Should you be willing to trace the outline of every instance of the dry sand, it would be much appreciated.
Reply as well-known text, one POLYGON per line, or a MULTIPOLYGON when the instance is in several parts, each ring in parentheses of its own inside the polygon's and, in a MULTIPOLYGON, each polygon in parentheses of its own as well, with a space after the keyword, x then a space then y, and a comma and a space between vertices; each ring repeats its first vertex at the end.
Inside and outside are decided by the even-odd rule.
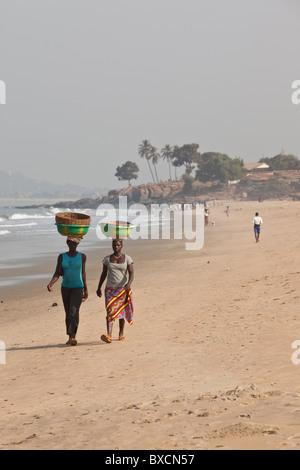
POLYGON ((45 279, 23 287, 2 290, 0 309, 0 339, 7 344, 7 365, 0 365, 0 406, 1 412, 0 449, 104 449, 108 450, 169 449, 183 450, 214 449, 300 449, 300 367, 292 364, 292 343, 300 338, 299 318, 300 240, 300 202, 273 201, 261 203, 230 202, 230 218, 225 213, 226 203, 212 206, 210 219, 216 223, 205 228, 205 246, 200 252, 185 251, 183 241, 128 242, 124 249, 135 261, 135 281, 133 286, 135 305, 134 325, 125 329, 126 340, 119 343, 117 323, 114 327, 114 341, 110 345, 100 342, 100 336, 105 330, 105 315, 104 302, 95 296, 103 253, 88 254, 89 299, 82 307, 77 347, 65 347, 64 315, 58 282, 52 295, 46 292, 45 279), (251 219, 257 209, 265 219, 260 242, 255 245, 251 219))

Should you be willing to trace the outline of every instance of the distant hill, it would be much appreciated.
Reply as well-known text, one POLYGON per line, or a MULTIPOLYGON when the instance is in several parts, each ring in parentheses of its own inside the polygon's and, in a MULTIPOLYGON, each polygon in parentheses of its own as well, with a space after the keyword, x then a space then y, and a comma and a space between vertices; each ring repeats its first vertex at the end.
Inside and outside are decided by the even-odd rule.
POLYGON ((29 177, 24 176, 21 172, 15 172, 9 173, 4 171, 0 171, 0 197, 4 198, 68 198, 95 197, 101 196, 107 193, 107 188, 90 188, 70 184, 66 185, 54 184, 47 181, 39 181, 29 177))

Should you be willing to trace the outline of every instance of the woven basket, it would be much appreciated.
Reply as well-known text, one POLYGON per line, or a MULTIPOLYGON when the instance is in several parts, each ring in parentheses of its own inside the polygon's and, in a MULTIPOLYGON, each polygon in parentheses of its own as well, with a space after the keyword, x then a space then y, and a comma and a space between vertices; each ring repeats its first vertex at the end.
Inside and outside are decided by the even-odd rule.
POLYGON ((90 225, 91 223, 91 218, 88 216, 84 214, 76 213, 72 213, 66 212, 64 213, 57 213, 56 216, 56 224, 70 225, 81 226, 90 225))

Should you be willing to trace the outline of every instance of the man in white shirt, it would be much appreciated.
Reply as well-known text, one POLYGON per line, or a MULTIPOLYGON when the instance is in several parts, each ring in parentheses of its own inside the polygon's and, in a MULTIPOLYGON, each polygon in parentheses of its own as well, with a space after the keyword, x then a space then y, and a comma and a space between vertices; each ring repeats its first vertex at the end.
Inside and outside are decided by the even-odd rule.
POLYGON ((254 219, 253 217, 254 231, 256 243, 259 242, 260 231, 260 227, 263 223, 263 221, 261 217, 260 217, 258 212, 256 212, 254 219))

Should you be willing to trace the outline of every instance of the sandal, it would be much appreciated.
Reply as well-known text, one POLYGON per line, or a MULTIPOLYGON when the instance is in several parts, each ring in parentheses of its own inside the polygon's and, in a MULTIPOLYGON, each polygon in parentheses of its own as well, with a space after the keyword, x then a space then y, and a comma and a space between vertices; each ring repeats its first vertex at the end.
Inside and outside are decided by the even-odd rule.
POLYGON ((102 335, 101 338, 102 341, 106 343, 111 343, 112 341, 112 339, 107 335, 102 335))
POLYGON ((72 346, 76 346, 77 344, 77 340, 75 339, 71 339, 69 344, 72 346))
POLYGON ((119 341, 125 340, 125 336, 119 336, 119 341))

